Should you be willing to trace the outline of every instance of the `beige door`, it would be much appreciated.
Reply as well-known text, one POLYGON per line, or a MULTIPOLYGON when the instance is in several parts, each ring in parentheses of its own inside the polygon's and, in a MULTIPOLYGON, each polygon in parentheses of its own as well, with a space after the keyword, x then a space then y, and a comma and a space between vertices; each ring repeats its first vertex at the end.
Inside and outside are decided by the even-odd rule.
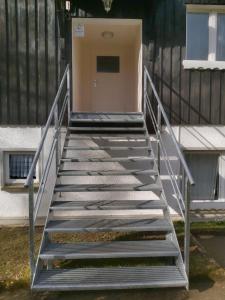
POLYGON ((93 49, 91 57, 91 69, 92 69, 90 82, 91 86, 91 91, 90 95, 91 99, 91 105, 92 111, 99 112, 121 112, 126 111, 127 101, 127 97, 129 93, 128 87, 126 83, 129 76, 129 70, 124 68, 124 50, 119 48, 118 46, 118 50, 105 49, 103 50, 93 49))
POLYGON ((72 22, 73 56, 73 110, 83 112, 133 112, 141 110, 142 96, 142 59, 141 36, 141 20, 95 19, 90 18, 86 19, 82 18, 81 19, 73 18, 72 22), (105 57, 115 57, 119 58, 119 69, 115 71, 104 69, 98 70, 97 57, 105 57), (74 29, 82 25, 84 30, 82 35, 77 36, 74 29))

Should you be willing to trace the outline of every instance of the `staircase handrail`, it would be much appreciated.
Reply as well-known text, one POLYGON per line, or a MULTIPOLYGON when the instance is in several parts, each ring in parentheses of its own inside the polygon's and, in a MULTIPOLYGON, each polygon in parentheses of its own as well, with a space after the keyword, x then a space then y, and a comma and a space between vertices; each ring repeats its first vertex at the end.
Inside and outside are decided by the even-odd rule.
POLYGON ((161 154, 163 155, 165 166, 169 175, 171 184, 175 193, 178 205, 179 206, 184 223, 184 260, 185 270, 188 277, 189 271, 190 233, 190 203, 191 201, 190 196, 191 188, 195 183, 183 153, 173 131, 164 108, 151 77, 146 66, 144 66, 144 90, 143 113, 146 120, 147 114, 147 109, 151 118, 153 127, 154 127, 156 135, 157 147, 157 159, 159 171, 160 174, 160 168, 161 154), (180 162, 180 168, 183 173, 176 177, 173 171, 164 143, 162 135, 162 116, 163 118, 169 134, 172 140, 174 146, 177 152, 180 162), (148 93, 148 82, 151 87, 152 95, 156 100, 156 113, 154 110, 153 104, 148 93), (177 177, 179 178, 180 182, 180 187, 178 186, 177 177))
MULTIPOLYGON (((188 166, 185 158, 178 143, 167 116, 162 104, 162 103, 156 90, 155 86, 153 82, 146 66, 144 66, 144 75, 145 73, 150 84, 156 100, 157 100, 158 108, 159 108, 164 120, 175 147, 176 147, 177 152, 184 169, 189 181, 191 185, 194 185, 195 183, 192 175, 190 170, 188 166)), ((147 88, 148 87, 144 88, 144 93, 147 93, 147 88)))
POLYGON ((67 107, 68 119, 68 124, 69 124, 71 104, 70 103, 70 68, 68 64, 66 67, 53 103, 46 123, 44 127, 40 142, 35 154, 27 177, 24 186, 28 188, 29 204, 29 230, 30 260, 31 278, 33 278, 37 267, 36 263, 35 254, 35 228, 38 214, 45 190, 47 181, 49 177, 50 170, 53 162, 53 158, 55 158, 55 180, 58 169, 61 156, 61 144, 60 142, 61 134, 60 134, 66 111, 67 107), (53 127, 54 131, 51 144, 50 144, 48 156, 44 167, 43 168, 36 197, 34 191, 34 175, 38 162, 41 157, 48 134, 51 127, 53 127), (61 98, 62 100, 61 107, 60 104, 61 98))

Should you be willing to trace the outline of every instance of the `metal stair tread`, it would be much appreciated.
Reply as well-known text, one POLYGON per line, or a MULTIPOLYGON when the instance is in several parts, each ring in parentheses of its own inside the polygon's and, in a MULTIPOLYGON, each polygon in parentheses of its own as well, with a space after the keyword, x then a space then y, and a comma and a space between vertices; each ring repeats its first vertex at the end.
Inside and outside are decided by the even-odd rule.
POLYGON ((155 183, 151 184, 143 184, 139 183, 141 184, 56 184, 55 187, 54 191, 56 192, 60 192, 81 191, 79 192, 86 191, 156 191, 161 193, 162 189, 161 185, 155 183))
POLYGON ((66 210, 115 210, 122 209, 126 210, 133 209, 162 209, 166 208, 166 204, 165 201, 161 200, 142 200, 144 201, 136 200, 102 200, 92 201, 94 200, 89 201, 83 200, 79 201, 73 200, 75 201, 60 201, 58 200, 53 202, 50 208, 50 209, 55 211, 66 210))
POLYGON ((128 161, 130 162, 147 161, 154 161, 154 157, 150 156, 135 156, 131 157, 129 156, 127 157, 112 157, 94 158, 79 158, 67 157, 63 157, 61 158, 61 162, 67 161, 76 162, 124 162, 128 161))
POLYGON ((32 287, 33 290, 52 290, 57 291, 64 290, 88 290, 111 289, 149 288, 166 287, 179 287, 186 286, 187 282, 183 275, 177 266, 153 266, 149 267, 122 267, 100 268, 88 268, 66 269, 60 269, 42 270, 37 274, 32 287))
POLYGON ((120 127, 77 127, 73 126, 75 127, 68 127, 69 132, 70 131, 75 131, 82 132, 88 131, 92 132, 94 131, 99 132, 103 131, 108 132, 116 132, 114 131, 121 132, 145 132, 145 128, 143 127, 124 127, 126 126, 120 127))
POLYGON ((142 140, 146 141, 149 139, 148 136, 144 135, 145 134, 140 134, 126 135, 125 134, 121 135, 123 133, 119 134, 100 134, 102 135, 96 134, 91 133, 89 134, 71 134, 66 136, 66 140, 88 140, 92 139, 105 140, 109 140, 107 139, 113 140, 117 140, 126 139, 126 141, 134 141, 142 140))
POLYGON ((131 218, 124 217, 124 218, 120 216, 119 218, 100 218, 96 217, 82 218, 78 217, 75 219, 60 219, 52 220, 48 221, 47 225, 45 229, 46 232, 97 232, 116 231, 120 232, 125 231, 136 231, 134 232, 143 231, 158 231, 167 232, 171 231, 172 227, 168 220, 150 217, 148 218, 144 218, 140 216, 139 218, 135 217, 131 218))
POLYGON ((143 113, 137 112, 124 113, 116 112, 115 113, 111 112, 104 112, 100 113, 98 112, 94 113, 84 112, 72 112, 70 118, 71 121, 76 121, 83 120, 92 122, 93 121, 99 121, 103 122, 106 121, 110 121, 115 120, 116 122, 120 122, 124 120, 131 121, 142 120, 143 122, 143 113))
POLYGON ((99 123, 105 124, 109 123, 113 123, 118 124, 118 123, 131 124, 139 124, 137 123, 143 124, 143 120, 144 120, 142 116, 138 117, 140 118, 131 119, 127 118, 115 119, 117 118, 111 119, 97 119, 86 118, 88 119, 83 118, 77 119, 79 118, 71 119, 70 120, 71 122, 75 124, 77 123, 78 124, 88 123, 92 124, 99 123))
POLYGON ((146 150, 151 151, 151 149, 147 146, 108 146, 90 147, 80 147, 68 146, 64 146, 63 150, 67 150, 82 151, 96 151, 100 150, 104 151, 108 150, 109 151, 129 151, 142 150, 146 150))
POLYGON ((58 175, 59 176, 108 176, 115 175, 119 176, 128 175, 145 175, 158 176, 158 172, 156 170, 152 169, 144 169, 146 170, 138 169, 134 169, 128 170, 130 169, 127 169, 123 170, 88 170, 90 171, 84 170, 59 170, 58 175))
POLYGON ((40 258, 45 260, 50 259, 88 259, 101 258, 142 257, 175 257, 179 255, 179 251, 176 247, 171 241, 167 240, 153 240, 151 241, 116 241, 108 242, 64 243, 51 243, 47 244, 41 252, 40 258))

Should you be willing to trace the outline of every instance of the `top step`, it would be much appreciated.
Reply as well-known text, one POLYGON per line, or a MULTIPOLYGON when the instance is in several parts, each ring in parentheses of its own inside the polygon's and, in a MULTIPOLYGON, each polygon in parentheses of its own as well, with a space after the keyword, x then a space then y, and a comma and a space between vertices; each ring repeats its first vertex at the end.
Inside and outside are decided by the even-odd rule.
POLYGON ((141 113, 72 113, 71 116, 70 121, 70 125, 71 127, 76 126, 76 127, 83 126, 103 126, 103 124, 108 127, 114 126, 121 127, 125 126, 128 127, 134 127, 143 126, 143 114, 141 113))

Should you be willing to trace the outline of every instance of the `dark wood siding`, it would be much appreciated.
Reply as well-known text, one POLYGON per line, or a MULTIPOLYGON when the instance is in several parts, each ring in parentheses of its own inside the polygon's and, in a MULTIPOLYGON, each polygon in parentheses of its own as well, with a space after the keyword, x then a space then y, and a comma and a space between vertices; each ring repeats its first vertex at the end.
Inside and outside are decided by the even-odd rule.
POLYGON ((58 60, 58 50, 59 46, 57 32, 58 22, 56 16, 55 0, 0 0, 0 123, 16 125, 23 124, 31 124, 29 125, 42 124, 45 122, 57 89, 59 73, 58 60))
MULTIPOLYGON (((148 68, 153 78, 169 118, 173 124, 225 124, 225 93, 224 89, 225 83, 225 71, 212 71, 184 70, 182 64, 185 54, 185 46, 186 26, 185 19, 186 13, 185 2, 191 3, 224 4, 225 1, 215 0, 140 0, 136 1, 126 0, 114 0, 111 11, 107 14, 104 10, 102 0, 73 0, 72 11, 74 17, 117 18, 134 18, 143 20, 143 62, 148 68)), ((71 43, 70 39, 71 25, 70 21, 66 19, 64 12, 56 7, 55 0, 0 0, 0 119, 0 124, 44 124, 56 91, 60 72, 63 68, 63 63, 60 57, 59 40, 61 30, 67 35, 66 49, 63 54, 69 59, 71 58, 71 43)))

